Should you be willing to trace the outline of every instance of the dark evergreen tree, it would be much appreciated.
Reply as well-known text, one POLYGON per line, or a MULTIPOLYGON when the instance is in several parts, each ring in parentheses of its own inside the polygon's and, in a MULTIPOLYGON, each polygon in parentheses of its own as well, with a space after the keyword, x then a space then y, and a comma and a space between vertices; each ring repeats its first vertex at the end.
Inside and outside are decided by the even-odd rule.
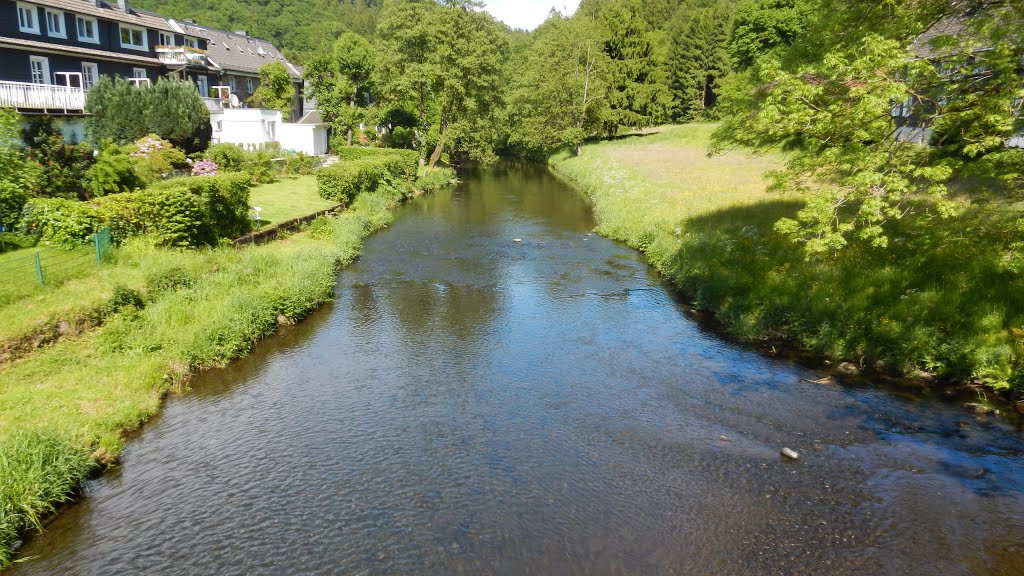
POLYGON ((731 71, 731 65, 728 49, 731 26, 731 12, 729 3, 721 1, 713 3, 686 2, 678 8, 670 26, 670 38, 669 65, 670 85, 676 106, 672 117, 677 120, 688 121, 707 114, 717 101, 719 80, 731 71))

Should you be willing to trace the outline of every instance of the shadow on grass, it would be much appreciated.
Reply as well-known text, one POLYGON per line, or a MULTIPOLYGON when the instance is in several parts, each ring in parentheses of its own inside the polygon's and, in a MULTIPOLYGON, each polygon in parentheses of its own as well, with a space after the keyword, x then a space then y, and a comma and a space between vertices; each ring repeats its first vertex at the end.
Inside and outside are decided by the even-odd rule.
POLYGON ((789 341, 805 351, 865 363, 878 363, 896 371, 927 370, 954 379, 981 378, 994 387, 1020 386, 1024 348, 1024 281, 1020 270, 1006 264, 1009 219, 976 208, 950 220, 927 216, 927 205, 917 205, 916 215, 888 225, 890 247, 882 249, 854 242, 835 257, 808 259, 800 246, 774 232, 773 225, 781 217, 794 215, 800 206, 798 202, 779 200, 721 210, 684 220, 676 231, 657 235, 647 249, 650 257, 697 307, 714 312, 728 332, 747 340, 789 341))

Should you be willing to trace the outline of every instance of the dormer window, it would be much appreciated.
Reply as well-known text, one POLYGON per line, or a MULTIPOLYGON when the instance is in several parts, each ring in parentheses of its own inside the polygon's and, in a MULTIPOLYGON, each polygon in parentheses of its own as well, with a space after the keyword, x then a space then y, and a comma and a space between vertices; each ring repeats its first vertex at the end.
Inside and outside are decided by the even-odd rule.
POLYGON ((185 45, 195 49, 199 49, 198 40, 195 38, 185 37, 184 42, 185 45))
POLYGON ((56 10, 46 9, 45 13, 47 24, 47 33, 49 37, 63 38, 67 38, 65 23, 64 13, 56 10))
POLYGON ((159 32, 159 45, 164 46, 175 46, 175 39, 173 34, 163 32, 159 32))
POLYGON ((120 40, 122 48, 147 51, 146 29, 120 24, 120 40))
POLYGON ((82 16, 76 16, 76 24, 78 40, 82 42, 99 43, 98 34, 98 21, 94 18, 82 16))
POLYGON ((17 6, 19 30, 24 33, 40 34, 40 30, 37 15, 37 10, 34 5, 26 4, 18 2, 17 6))

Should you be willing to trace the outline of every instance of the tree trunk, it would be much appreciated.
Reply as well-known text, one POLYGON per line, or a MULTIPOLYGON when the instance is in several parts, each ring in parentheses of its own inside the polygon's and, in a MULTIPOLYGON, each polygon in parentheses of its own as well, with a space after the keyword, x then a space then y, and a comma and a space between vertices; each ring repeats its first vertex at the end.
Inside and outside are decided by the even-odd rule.
POLYGON ((429 168, 433 169, 441 157, 445 143, 447 122, 442 119, 439 128, 439 138, 434 150, 430 158, 429 165, 428 163, 429 168))
MULTIPOLYGON (((350 108, 355 108, 355 101, 357 94, 358 88, 354 88, 352 93, 350 96, 350 108)), ((347 135, 347 146, 351 147, 353 142, 353 131, 351 127, 349 127, 347 135)))

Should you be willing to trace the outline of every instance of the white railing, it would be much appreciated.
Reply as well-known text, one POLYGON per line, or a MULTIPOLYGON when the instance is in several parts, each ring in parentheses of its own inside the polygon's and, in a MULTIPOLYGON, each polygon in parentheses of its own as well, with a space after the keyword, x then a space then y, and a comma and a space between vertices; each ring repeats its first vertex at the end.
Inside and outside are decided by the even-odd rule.
POLYGON ((0 81, 0 107, 9 107, 38 110, 84 110, 85 100, 85 91, 79 88, 55 85, 0 81))
POLYGON ((190 47, 179 46, 175 47, 169 46, 159 46, 155 48, 158 59, 163 63, 169 65, 186 66, 191 65, 203 67, 207 66, 206 55, 190 47))
POLYGON ((203 100, 207 107, 210 112, 217 112, 222 111, 224 107, 221 99, 217 98, 213 98, 203 97, 203 100))

